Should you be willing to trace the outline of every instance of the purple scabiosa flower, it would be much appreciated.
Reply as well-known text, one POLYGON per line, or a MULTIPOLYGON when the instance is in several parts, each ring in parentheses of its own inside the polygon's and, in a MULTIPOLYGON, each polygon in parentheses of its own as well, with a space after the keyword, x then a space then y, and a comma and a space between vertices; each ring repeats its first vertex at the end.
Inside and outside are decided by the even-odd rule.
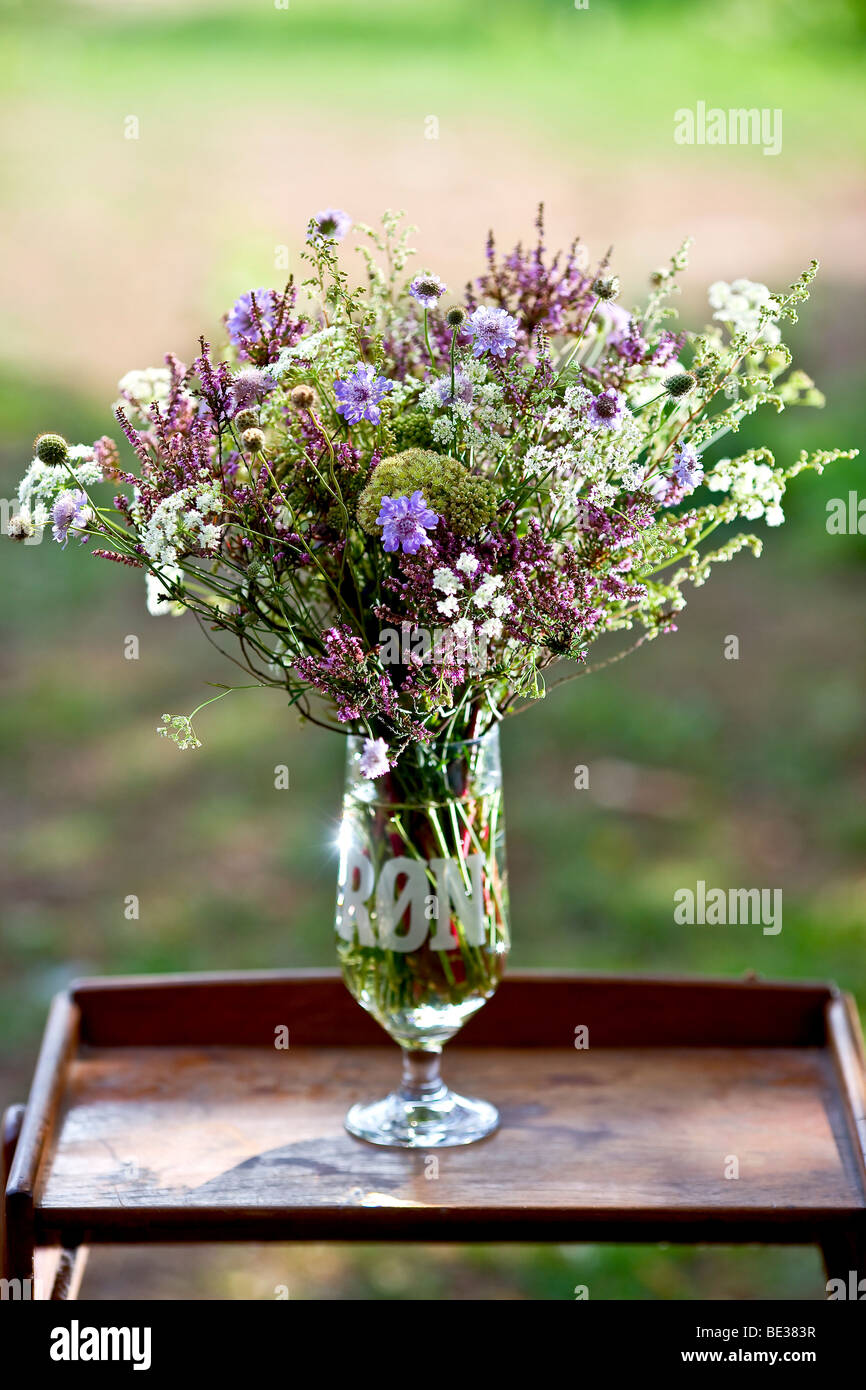
POLYGON ((592 398, 588 403, 586 409, 587 416, 593 426, 611 431, 618 431, 622 428, 625 417, 625 398, 613 388, 608 388, 592 398))
POLYGON ((331 208, 318 211, 313 218, 315 228, 319 235, 327 240, 338 241, 344 239, 351 227, 352 223, 351 218, 344 210, 331 208))
POLYGON ((410 284, 410 294, 425 308, 429 309, 435 307, 439 298, 445 291, 447 287, 438 275, 417 275, 410 284))
POLYGON ((676 495, 678 490, 674 481, 669 475, 663 475, 642 484, 643 490, 649 494, 655 501, 662 505, 671 505, 670 499, 676 495))
POLYGON ((390 553, 402 549, 404 553, 416 555, 420 549, 431 544, 425 531, 438 525, 439 516, 428 507, 421 491, 414 491, 410 497, 403 496, 396 499, 384 496, 381 502, 380 510, 375 523, 382 526, 384 550, 390 553))
POLYGON ((373 366, 369 364, 359 364, 353 373, 344 380, 335 380, 334 390, 337 401, 337 411, 344 416, 348 424, 356 424, 363 420, 377 425, 380 420, 379 405, 384 397, 392 388, 393 384, 382 377, 378 377, 373 366))
POLYGON ((467 321, 466 330, 474 336, 473 354, 477 357, 486 352, 498 357, 504 357, 507 351, 516 345, 517 319, 507 313, 504 309, 478 306, 467 321))
POLYGON ((387 773, 390 767, 388 755, 389 751, 387 742, 381 738, 377 739, 365 738, 359 762, 359 769, 364 777, 373 780, 387 773))
MULTIPOLYGON (((69 538, 69 530, 79 530, 87 525, 90 519, 90 510, 86 495, 80 490, 64 490, 57 498, 52 509, 53 529, 53 538, 65 548, 69 538)), ((81 542, 87 541, 86 535, 80 535, 81 542)))
POLYGON ((473 384, 463 372, 457 371, 455 375, 453 396, 450 375, 439 378, 434 385, 434 389, 441 406, 448 406, 455 402, 469 404, 473 397, 473 384))
POLYGON ((687 492, 693 491, 703 479, 704 471, 700 458, 694 446, 688 443, 675 453, 671 473, 677 484, 687 492))
POLYGON ((241 295, 235 303, 227 319, 227 328, 231 342, 238 344, 244 337, 255 342, 262 338, 253 306, 253 297, 259 320, 272 330, 276 319, 274 292, 266 288, 260 288, 241 295))
POLYGON ((275 388, 276 382, 270 374, 251 364, 240 369, 232 378, 232 389, 234 401, 237 409, 244 409, 259 404, 269 392, 275 388))

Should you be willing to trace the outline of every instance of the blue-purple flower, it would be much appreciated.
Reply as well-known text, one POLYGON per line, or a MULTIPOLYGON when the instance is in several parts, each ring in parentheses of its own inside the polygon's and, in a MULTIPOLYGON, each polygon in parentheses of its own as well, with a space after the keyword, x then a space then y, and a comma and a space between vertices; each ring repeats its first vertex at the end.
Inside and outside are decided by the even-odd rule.
POLYGON ((327 240, 338 241, 344 239, 352 225, 351 219, 347 213, 341 209, 328 208, 317 212, 313 219, 316 230, 320 236, 327 240))
POLYGON ((353 373, 344 380, 335 380, 334 387, 338 413, 342 414, 349 424, 358 424, 362 419, 377 425, 380 421, 379 404, 394 385, 383 377, 377 376, 374 367, 369 364, 359 364, 353 373))
POLYGON ((704 471, 700 458, 693 444, 688 443, 683 445, 681 449, 675 453, 671 471, 675 482, 687 492, 693 491, 703 479, 704 471))
POLYGON ((468 319, 465 330, 474 336, 473 353, 477 358, 486 352, 498 357, 504 357, 507 351, 516 346, 517 319, 507 313, 504 309, 479 306, 468 319))
POLYGON ((676 487, 670 475, 661 475, 648 482, 643 483, 643 489, 659 504, 667 506, 672 504, 670 499, 676 498, 676 487))
POLYGON ((382 526, 384 551, 391 553, 402 549, 405 554, 417 554, 422 547, 432 544, 425 531, 438 525, 439 516, 428 507, 421 491, 415 491, 409 497, 404 496, 394 499, 384 495, 375 524, 382 526))
POLYGON ((237 344, 244 338, 257 342, 262 336, 253 307, 253 297, 259 320, 269 329, 273 329, 276 319, 275 295, 271 289, 260 288, 241 295, 234 305, 227 319, 227 328, 231 341, 237 344))
POLYGON ((439 276, 431 274, 415 276, 410 285, 410 294, 426 309, 434 308, 447 287, 439 276))
POLYGON ((276 382, 270 374, 252 365, 248 365, 241 368, 232 378, 232 391, 235 404, 238 409, 248 408, 260 403, 268 393, 275 389, 276 382))
POLYGON ((434 389, 439 401, 442 406, 448 406, 455 402, 459 403, 468 404, 472 401, 474 388, 470 379, 462 372, 458 370, 455 374, 453 395, 450 375, 441 376, 435 383, 434 389))
MULTIPOLYGON (((53 538, 65 548, 68 542, 70 530, 79 531, 87 526, 92 516, 88 501, 84 491, 78 490, 65 490, 57 497, 52 510, 53 538)), ((83 543, 87 538, 86 534, 81 534, 80 539, 83 543)))
POLYGON ((626 404, 624 396, 613 388, 609 388, 593 397, 587 404, 586 412, 591 424, 595 427, 617 432, 622 428, 625 417, 626 404))

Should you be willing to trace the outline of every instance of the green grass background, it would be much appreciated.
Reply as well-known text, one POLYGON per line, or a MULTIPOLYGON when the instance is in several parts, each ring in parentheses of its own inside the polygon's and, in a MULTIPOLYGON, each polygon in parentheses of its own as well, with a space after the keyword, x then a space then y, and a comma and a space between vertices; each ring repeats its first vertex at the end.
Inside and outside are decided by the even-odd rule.
MULTIPOLYGON (((677 633, 542 703, 503 729, 515 964, 623 971, 715 973, 834 979, 866 1001, 866 745, 863 720, 864 538, 826 534, 826 500, 863 487, 860 461, 800 481, 788 504, 788 525, 767 533, 765 557, 724 566, 693 597, 677 633), (784 930, 773 938, 752 927, 676 927, 672 893, 703 878, 710 884, 783 888, 784 930), (574 765, 590 766, 590 790, 573 789, 574 765), (740 637, 740 660, 723 659, 727 635, 740 637)), ((329 965, 342 743, 315 731, 302 735, 277 692, 240 692, 205 711, 198 724, 205 748, 185 755, 154 736, 160 714, 191 710, 227 672, 188 619, 148 619, 136 574, 50 545, 1 548, 5 863, 0 1006, 4 1100, 22 1099, 49 996, 77 973, 329 965), (290 790, 274 790, 274 766, 290 766, 290 790), (126 635, 140 637, 140 660, 123 660, 126 635), (140 897, 140 920, 124 919, 126 895, 140 897)), ((864 38, 863 10, 854 4, 596 3, 583 15, 560 3, 291 3, 291 31, 277 42, 267 6, 9 6, 4 13, 6 108, 15 113, 39 99, 85 123, 144 92, 167 125, 191 108, 204 127, 234 105, 241 116, 285 90, 319 128, 333 129, 335 184, 344 159, 362 159, 374 206, 395 203, 376 166, 376 124, 396 121, 418 85, 435 88, 467 122, 484 121, 492 160, 507 160, 512 139, 543 141, 547 157, 593 169, 611 161, 641 159, 659 180, 689 178, 669 143, 654 143, 644 117, 657 103, 785 106, 786 162, 761 161, 764 221, 772 217, 773 182, 808 190, 820 166, 849 170, 863 161, 864 123, 855 117, 864 38), (574 24, 593 25, 574 47, 574 24)), ((575 1284, 589 1284, 591 1298, 806 1298, 820 1296, 822 1280, 815 1252, 562 1249, 299 1249, 102 1253, 94 1259, 85 1295, 266 1298, 286 1282, 295 1298, 572 1298, 575 1284)), ((75 265, 25 265, 28 228, 63 217, 97 219, 119 196, 107 169, 76 202, 74 158, 59 203, 28 156, 31 128, 18 129, 7 194, 13 213, 5 273, 26 275, 39 327, 19 302, 0 347, 0 489, 10 498, 41 427, 87 441, 110 429, 108 352, 64 299, 75 265), (63 365, 50 345, 57 333, 72 335, 82 362, 63 365)), ((826 266, 794 338, 801 361, 830 396, 827 410, 760 418, 741 443, 769 442, 786 461, 804 447, 861 442, 864 290, 826 266)), ((227 249, 200 273, 211 326, 225 298, 268 271, 256 240, 243 225, 243 187, 225 185, 216 151, 212 217, 232 220, 227 249)), ((450 251, 475 274, 482 247, 452 208, 450 251)), ((746 225, 733 233, 742 273, 759 278, 746 225)), ((721 151, 720 178, 737 181, 746 153, 721 151)), ((296 132, 272 178, 290 184, 296 132)), ((513 202, 529 211, 545 189, 518 187, 513 202)), ((701 286, 689 285, 684 305, 702 321, 701 286)), ((148 327, 161 343, 159 297, 148 327)), ((112 374, 144 363, 118 359, 112 374)))

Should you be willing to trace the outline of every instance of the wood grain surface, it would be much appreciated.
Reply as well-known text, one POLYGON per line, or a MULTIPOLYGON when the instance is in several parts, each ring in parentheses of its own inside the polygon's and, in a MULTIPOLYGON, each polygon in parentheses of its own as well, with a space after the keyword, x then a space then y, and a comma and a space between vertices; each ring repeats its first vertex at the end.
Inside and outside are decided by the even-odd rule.
POLYGON ((83 980, 55 1002, 11 1166, 6 1203, 9 1271, 31 1271, 34 1247, 182 1240, 636 1240, 817 1242, 832 1253, 865 1248, 864 1055, 851 1003, 832 984, 638 978, 526 972, 514 974, 445 1051, 444 1075, 457 1089, 494 1101, 503 1116, 500 1131, 480 1144, 433 1153, 372 1147, 346 1134, 342 1121, 351 1103, 383 1096, 397 1082, 399 1051, 349 996, 337 971, 83 980), (575 1028, 588 1028, 589 1048, 575 1048, 575 1028), (289 1029, 289 1049, 273 1046, 280 1028, 289 1029))
POLYGON ((105 1240, 118 1225, 138 1239, 160 1238, 184 1225, 208 1229, 214 1238, 248 1238, 265 1220, 289 1236, 371 1237, 383 1224, 428 1236, 438 1226, 441 1238, 485 1225, 517 1239, 556 1223, 577 1229, 613 1219, 639 1224, 657 1218, 708 1229, 740 1219, 804 1227, 864 1207, 829 1058, 821 1049, 510 1049, 466 1049, 445 1059, 449 1082, 493 1101, 502 1111, 501 1132, 480 1144, 438 1153, 394 1151, 364 1144, 343 1131, 343 1116, 353 1100, 381 1096, 396 1080, 398 1055, 391 1048, 160 1048, 87 1049, 71 1066, 64 1111, 37 1206, 38 1226, 105 1240))

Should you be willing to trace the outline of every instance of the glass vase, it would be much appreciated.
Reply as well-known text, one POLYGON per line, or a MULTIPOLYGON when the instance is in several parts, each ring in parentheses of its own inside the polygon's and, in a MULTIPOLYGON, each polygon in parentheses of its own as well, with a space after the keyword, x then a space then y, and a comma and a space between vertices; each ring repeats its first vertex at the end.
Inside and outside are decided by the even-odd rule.
POLYGON ((489 1102, 458 1095, 447 1087, 439 1074, 442 1047, 495 991, 503 972, 509 945, 505 847, 498 726, 470 742, 409 746, 391 771, 376 780, 364 779, 359 767, 364 739, 349 738, 341 831, 336 920, 338 954, 345 982, 355 999, 403 1049, 402 1083, 387 1097, 351 1107, 345 1122, 350 1133, 376 1144, 406 1147, 444 1147, 474 1142, 497 1128, 498 1112, 489 1102))

